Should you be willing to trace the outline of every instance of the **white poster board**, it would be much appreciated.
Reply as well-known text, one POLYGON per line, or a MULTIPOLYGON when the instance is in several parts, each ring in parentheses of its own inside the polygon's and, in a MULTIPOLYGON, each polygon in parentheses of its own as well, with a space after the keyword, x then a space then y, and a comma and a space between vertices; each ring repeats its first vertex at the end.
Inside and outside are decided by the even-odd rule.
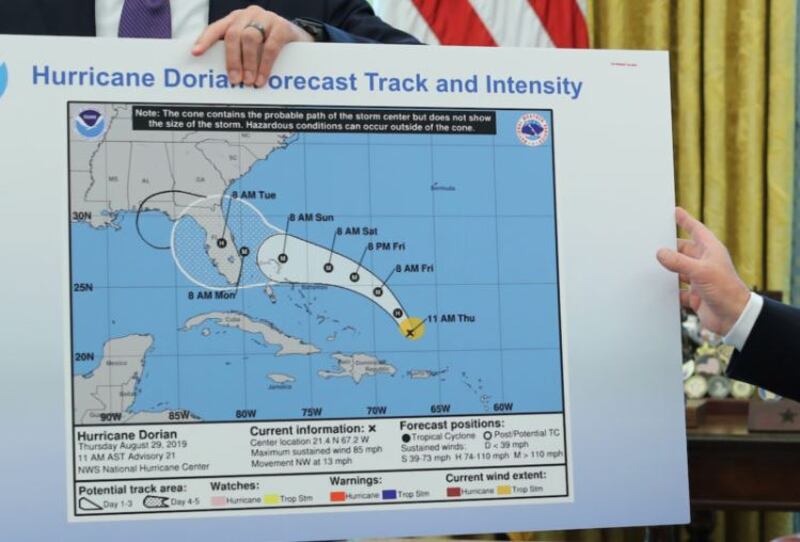
POLYGON ((219 46, 203 59, 191 58, 187 42, 2 37, 0 41, 0 137, 4 289, 2 403, 4 504, 0 516, 13 539, 134 540, 321 539, 684 523, 689 520, 676 281, 654 259, 657 248, 674 244, 674 205, 668 59, 665 53, 299 44, 286 48, 266 89, 229 88, 219 46))

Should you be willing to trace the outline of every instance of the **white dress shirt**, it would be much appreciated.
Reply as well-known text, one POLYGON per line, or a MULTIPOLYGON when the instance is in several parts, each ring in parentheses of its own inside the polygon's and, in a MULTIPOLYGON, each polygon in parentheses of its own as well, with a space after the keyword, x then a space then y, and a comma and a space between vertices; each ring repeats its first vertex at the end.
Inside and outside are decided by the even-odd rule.
POLYGON ((733 346, 741 352, 763 307, 764 300, 762 296, 751 292, 749 300, 743 311, 733 326, 723 338, 724 343, 733 346))
MULTIPOLYGON (((208 25, 209 7, 209 0, 173 0, 170 5, 172 20, 172 38, 179 38, 196 39, 208 25)), ((96 36, 101 37, 117 37, 123 6, 125 0, 95 0, 96 36)))

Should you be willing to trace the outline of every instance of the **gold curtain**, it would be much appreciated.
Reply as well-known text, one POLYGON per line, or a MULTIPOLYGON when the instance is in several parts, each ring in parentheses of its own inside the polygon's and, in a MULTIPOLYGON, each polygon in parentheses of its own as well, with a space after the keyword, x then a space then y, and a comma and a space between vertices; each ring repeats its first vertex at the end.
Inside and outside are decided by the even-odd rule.
MULTIPOLYGON (((670 50, 671 57, 674 151, 678 203, 703 220, 729 247, 734 261, 745 282, 753 286, 789 292, 795 109, 794 101, 796 0, 589 0, 589 24, 593 48, 670 50)), ((717 513, 714 542, 765 540, 792 532, 791 514, 717 513)), ((510 533, 513 541, 541 540, 595 542, 625 542, 644 539, 640 528, 549 533, 510 533)))
POLYGON ((594 0, 590 6, 590 24, 593 48, 658 49, 671 51, 674 148, 678 203, 700 218, 727 244, 744 281, 755 287, 789 291, 791 238, 794 123, 795 0, 594 0))

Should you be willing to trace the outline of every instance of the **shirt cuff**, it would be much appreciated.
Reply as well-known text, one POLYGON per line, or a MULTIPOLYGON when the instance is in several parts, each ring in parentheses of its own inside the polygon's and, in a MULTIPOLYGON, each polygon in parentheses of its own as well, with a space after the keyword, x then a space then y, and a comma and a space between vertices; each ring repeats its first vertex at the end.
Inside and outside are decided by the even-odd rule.
POLYGON ((755 293, 751 292, 748 302, 736 322, 729 331, 723 338, 723 343, 734 346, 737 350, 742 351, 746 342, 763 307, 764 302, 763 297, 755 293))

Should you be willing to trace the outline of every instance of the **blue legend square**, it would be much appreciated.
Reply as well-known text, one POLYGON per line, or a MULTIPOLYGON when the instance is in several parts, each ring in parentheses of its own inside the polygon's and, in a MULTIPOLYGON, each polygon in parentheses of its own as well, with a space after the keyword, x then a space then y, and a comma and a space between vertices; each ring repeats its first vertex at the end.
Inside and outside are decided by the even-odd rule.
POLYGON ((382 493, 382 499, 385 500, 396 500, 397 498, 397 491, 395 490, 383 490, 382 493))

